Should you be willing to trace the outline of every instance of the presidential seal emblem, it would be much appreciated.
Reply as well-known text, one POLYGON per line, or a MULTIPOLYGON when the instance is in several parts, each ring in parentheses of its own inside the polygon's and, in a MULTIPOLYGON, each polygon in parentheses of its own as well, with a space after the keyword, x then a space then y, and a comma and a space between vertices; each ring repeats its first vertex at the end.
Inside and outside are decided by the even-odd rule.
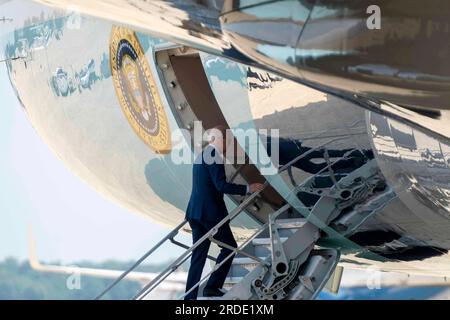
POLYGON ((161 154, 169 153, 171 149, 171 142, 168 121, 153 77, 148 63, 146 59, 142 48, 134 32, 126 28, 114 26, 111 33, 110 42, 110 62, 114 86, 121 107, 128 121, 138 136, 155 152, 161 154))

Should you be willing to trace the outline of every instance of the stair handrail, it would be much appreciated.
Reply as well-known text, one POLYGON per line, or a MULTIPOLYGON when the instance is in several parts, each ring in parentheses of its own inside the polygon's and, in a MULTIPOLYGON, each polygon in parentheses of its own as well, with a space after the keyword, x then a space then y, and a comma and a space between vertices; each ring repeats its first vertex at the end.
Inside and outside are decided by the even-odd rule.
MULTIPOLYGON (((331 167, 338 162, 343 160, 347 160, 351 158, 347 155, 344 155, 336 160, 327 164, 324 168, 320 169, 317 173, 313 174, 305 179, 302 183, 296 186, 291 190, 290 194, 297 192, 299 188, 300 188, 316 178, 316 177, 320 175, 326 171, 330 171, 331 167)), ((348 152, 349 154, 359 149, 355 148, 348 152)), ((336 181, 332 186, 339 185, 339 181, 336 181)))
POLYGON ((96 295, 95 300, 99 300, 114 287, 131 272, 133 271, 145 260, 157 249, 168 240, 172 241, 173 237, 177 235, 180 229, 188 222, 185 218, 183 221, 172 230, 163 238, 155 245, 140 258, 130 267, 126 270, 115 280, 97 296, 96 295))
MULTIPOLYGON (((202 284, 212 273, 218 269, 227 261, 232 257, 233 257, 235 253, 242 250, 246 246, 260 234, 269 226, 266 222, 264 225, 263 225, 254 233, 246 240, 240 245, 236 248, 228 248, 233 251, 226 257, 225 257, 223 261, 217 264, 204 276, 192 287, 180 297, 179 298, 180 301, 182 299, 196 288, 202 284)), ((256 261, 259 262, 261 261, 256 261)))
MULTIPOLYGON (((133 298, 134 299, 141 297, 142 293, 146 291, 146 296, 163 281, 183 263, 187 260, 192 251, 205 241, 211 236, 215 234, 220 227, 226 223, 234 219, 238 215, 245 210, 248 205, 252 203, 253 199, 259 196, 262 191, 269 185, 269 181, 265 181, 261 190, 253 193, 245 199, 225 217, 206 233, 172 263, 157 276, 141 289, 133 298)), ((295 163, 308 155, 314 151, 336 141, 344 139, 341 137, 331 139, 314 148, 312 148, 306 152, 298 156, 279 168, 278 170, 278 174, 284 171, 295 163)))
POLYGON ((200 245, 212 235, 216 233, 220 227, 229 221, 233 219, 247 207, 255 197, 257 197, 261 192, 268 185, 268 181, 263 184, 263 189, 254 193, 249 196, 238 206, 229 214, 225 217, 219 222, 210 230, 206 233, 198 240, 187 250, 182 254, 171 264, 165 269, 156 277, 145 286, 141 290, 134 298, 138 298, 142 292, 148 291, 146 295, 149 293, 158 285, 169 275, 179 267, 186 259, 192 251, 200 245), (165 277, 162 275, 166 275, 165 277), (151 290, 147 289, 151 288, 151 290))
MULTIPOLYGON (((219 241, 213 241, 220 245, 227 248, 232 251, 221 263, 215 265, 214 268, 205 275, 192 287, 179 298, 179 300, 183 299, 187 295, 204 282, 214 271, 218 269, 229 259, 236 253, 241 251, 246 245, 256 237, 264 230, 268 227, 268 223, 266 223, 260 228, 242 244, 236 248, 233 248, 224 244, 219 241)), ((308 180, 301 184, 304 184, 312 178, 327 170, 331 169, 331 166, 340 161, 349 158, 345 155, 336 160, 327 164, 327 166, 322 169, 317 173, 307 179, 308 180)), ((282 167, 279 172, 281 172, 285 170, 300 159, 294 159, 282 167)), ((341 138, 337 138, 332 141, 329 141, 323 145, 313 149, 311 152, 317 148, 321 148, 328 144, 340 139, 341 138)), ((276 216, 283 212, 287 210, 286 205, 276 211, 280 211, 276 216)), ((261 264, 260 258, 256 259, 248 255, 251 258, 260 264, 261 264)), ((358 149, 356 148, 348 152, 348 154, 358 149)), ((303 155, 306 156, 306 154, 303 155)))
MULTIPOLYGON (((183 254, 186 259, 182 259, 181 257, 171 264, 146 286, 142 290, 154 282, 158 285, 182 264, 186 260, 191 251, 213 234, 225 223, 232 220, 248 206, 254 198, 255 198, 269 185, 267 180, 263 185, 263 189, 254 193, 248 197, 226 217, 221 221, 212 229, 200 239, 183 254), (169 271, 161 281, 159 281, 161 274, 164 274, 169 271), (177 265, 175 263, 181 261, 183 261, 177 265)), ((186 218, 154 246, 141 257, 130 267, 126 270, 115 280, 97 296, 96 295, 95 300, 99 300, 104 296, 126 277, 131 272, 135 270, 139 266, 157 249, 169 239, 172 243, 181 247, 187 250, 187 246, 179 242, 174 240, 174 238, 180 230, 187 222, 186 218)), ((298 161, 312 152, 338 140, 344 139, 341 136, 330 140, 316 147, 311 149, 295 158, 278 169, 278 173, 281 173, 298 161)), ((214 258, 208 255, 209 259, 215 260, 214 258)), ((239 172, 243 165, 237 171, 239 172)))

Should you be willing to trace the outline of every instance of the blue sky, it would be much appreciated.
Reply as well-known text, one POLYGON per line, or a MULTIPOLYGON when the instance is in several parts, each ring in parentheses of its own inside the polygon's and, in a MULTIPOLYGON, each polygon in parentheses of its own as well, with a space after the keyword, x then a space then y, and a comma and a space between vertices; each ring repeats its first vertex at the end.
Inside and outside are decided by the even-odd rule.
MULTIPOLYGON (((5 64, 1 62, 0 67, 0 194, 0 261, 9 255, 25 260, 28 256, 27 226, 32 225, 38 256, 41 261, 60 261, 66 264, 82 260, 100 261, 112 258, 121 260, 136 259, 166 234, 169 230, 117 206, 94 191, 86 184, 68 170, 61 161, 57 159, 35 132, 15 96, 7 77, 5 64)), ((170 248, 171 256, 167 254, 167 250, 161 250, 148 262, 160 262, 176 255, 177 250, 170 248)))

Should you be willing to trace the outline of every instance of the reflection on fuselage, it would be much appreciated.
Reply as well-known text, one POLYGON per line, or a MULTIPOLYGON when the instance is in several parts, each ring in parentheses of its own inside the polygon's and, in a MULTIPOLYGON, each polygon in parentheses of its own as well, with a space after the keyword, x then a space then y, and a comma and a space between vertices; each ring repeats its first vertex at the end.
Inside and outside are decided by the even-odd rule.
POLYGON ((260 72, 256 70, 254 70, 250 67, 248 67, 247 70, 248 87, 250 91, 254 89, 265 89, 272 88, 274 83, 282 80, 282 78, 270 74, 266 72, 260 72))
POLYGON ((405 205, 410 209, 413 214, 401 227, 409 233, 414 234, 420 239, 439 247, 450 248, 450 241, 447 230, 450 226, 450 168, 449 154, 450 146, 405 125, 376 114, 370 114, 370 124, 373 143, 377 151, 380 166, 389 182, 405 205), (423 231, 427 229, 437 230, 432 236, 423 231))
MULTIPOLYGON (((367 113, 346 102, 285 80, 273 84, 270 90, 258 88, 247 91, 245 82, 249 81, 238 65, 234 66, 228 62, 209 55, 202 55, 202 61, 211 85, 225 117, 232 128, 246 129, 251 128, 262 129, 279 128, 280 138, 290 141, 287 145, 295 146, 300 141, 303 146, 314 147, 319 146, 331 139, 340 138, 327 147, 331 149, 345 150, 350 148, 369 149, 374 145, 379 156, 385 153, 389 155, 389 161, 386 165, 387 168, 400 159, 390 131, 386 131, 386 135, 379 135, 378 139, 372 143, 372 135, 367 133, 372 129, 366 119, 367 113), (224 70, 224 64, 228 73, 235 69, 235 77, 224 79, 218 70, 224 70), (239 98, 245 90, 247 94, 245 98, 239 98), (228 96, 239 97, 231 101, 228 96), (224 96, 223 91, 229 93, 224 96)), ((442 232, 439 240, 433 238, 434 229, 441 227, 426 215, 421 216, 406 205, 407 199, 395 198, 386 208, 369 219, 361 226, 361 230, 371 235, 370 231, 391 231, 396 235, 395 239, 385 238, 387 242, 394 240, 407 248, 416 246, 420 244, 446 248, 446 237, 442 232), (424 220, 428 220, 428 229, 421 228, 424 220)), ((275 179, 274 188, 278 190, 292 190, 297 183, 305 180, 312 174, 294 166, 292 172, 285 172, 280 175, 281 181, 275 179)), ((403 131, 397 135, 407 152, 417 149, 413 139, 403 131)), ((316 199, 312 198, 307 199, 305 194, 296 194, 305 205, 314 205, 316 199)), ((362 264, 366 263, 357 255, 345 261, 362 264)), ((428 257, 444 254, 431 249, 428 257)), ((395 256, 392 261, 401 260, 401 256, 395 256)), ((407 259, 411 260, 414 254, 408 254, 407 259)), ((384 262, 381 267, 386 268, 389 263, 384 262)), ((426 259, 425 254, 416 259, 426 259)), ((397 183, 389 178, 389 183, 397 183)), ((330 184, 325 178, 322 182, 330 184)), ((438 233, 449 227, 445 226, 438 233)), ((436 158, 434 150, 431 154, 436 158)), ((383 174, 386 168, 382 166, 383 174)), ((427 162, 430 163, 430 155, 427 162)))

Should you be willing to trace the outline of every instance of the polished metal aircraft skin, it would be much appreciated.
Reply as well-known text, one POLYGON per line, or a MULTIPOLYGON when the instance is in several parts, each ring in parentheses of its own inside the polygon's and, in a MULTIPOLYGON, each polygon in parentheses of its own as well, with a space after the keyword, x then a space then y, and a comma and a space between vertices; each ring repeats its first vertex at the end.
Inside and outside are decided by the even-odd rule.
MULTIPOLYGON (((230 128, 280 128, 280 136, 314 147, 332 137, 343 136, 342 140, 333 144, 334 148, 372 148, 381 171, 396 195, 384 210, 366 220, 357 234, 343 235, 329 226, 321 226, 327 235, 326 245, 341 250, 341 264, 357 267, 377 266, 385 270, 444 276, 450 275, 449 239, 450 217, 450 126, 448 98, 449 54, 444 36, 448 34, 446 1, 440 7, 422 6, 419 1, 380 1, 381 14, 388 15, 380 30, 367 31, 365 1, 239 1, 168 1, 152 2, 136 0, 74 1, 53 0, 39 1, 59 8, 15 0, 0 4, 1 12, 16 19, 12 22, 4 22, 0 32, 1 56, 5 59, 10 80, 23 107, 35 129, 60 159, 75 173, 100 193, 119 204, 162 224, 173 227, 183 220, 191 185, 191 164, 174 164, 171 156, 181 146, 171 140, 174 130, 188 128, 182 113, 189 111, 177 102, 186 98, 172 73, 170 62, 162 63, 166 54, 197 56, 214 98, 230 128)), ((271 187, 281 195, 307 176, 298 169, 270 179, 271 187)), ((264 222, 249 212, 232 223, 236 236, 243 236, 264 222)), ((235 198, 225 197, 230 210, 238 205, 235 198)))
POLYGON ((402 119, 447 139, 450 135, 448 127, 430 123, 416 115, 425 114, 427 118, 449 120, 449 77, 450 66, 447 40, 449 32, 448 14, 450 10, 450 4, 444 0, 439 0, 432 6, 421 0, 382 0, 377 3, 379 10, 367 9, 373 5, 369 0, 334 1, 330 0, 235 1, 231 0, 205 1, 186 1, 176 0, 154 1, 132 0, 102 0, 91 2, 80 0, 36 0, 43 3, 66 9, 81 11, 87 14, 115 21, 168 40, 275 72, 285 77, 332 94, 344 97, 368 109, 402 119), (379 13, 381 20, 379 29, 372 29, 371 13, 379 13), (388 108, 383 102, 389 102, 402 110, 388 108))

